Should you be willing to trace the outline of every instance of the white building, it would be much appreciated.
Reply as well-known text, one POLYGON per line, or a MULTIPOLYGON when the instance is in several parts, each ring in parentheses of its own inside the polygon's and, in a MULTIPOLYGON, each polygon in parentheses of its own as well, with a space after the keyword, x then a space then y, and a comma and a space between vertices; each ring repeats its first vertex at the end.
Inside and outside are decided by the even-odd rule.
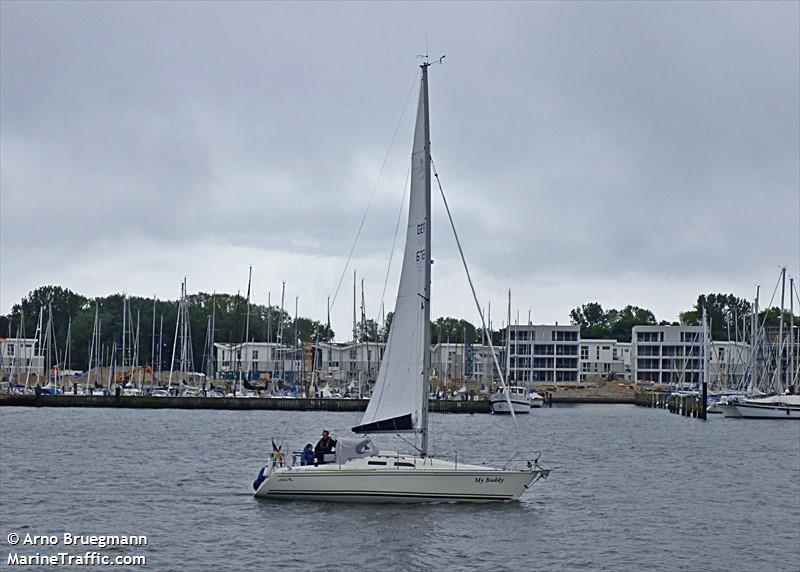
POLYGON ((710 382, 721 388, 736 388, 743 385, 751 355, 749 343, 730 341, 712 341, 711 346, 709 372, 710 382))
POLYGON ((215 374, 217 378, 232 379, 266 379, 272 377, 280 377, 281 373, 299 371, 303 368, 300 360, 292 359, 291 350, 273 342, 246 342, 244 343, 215 343, 215 374))
POLYGON ((544 383, 577 383, 579 379, 580 326, 540 325, 511 325, 511 341, 509 383, 527 386, 544 383))
POLYGON ((636 383, 656 383, 680 385, 701 383, 704 364, 704 347, 702 326, 634 326, 632 330, 631 357, 633 378, 636 383))
POLYGON ((372 383, 376 380, 380 365, 385 349, 385 342, 366 342, 346 343, 320 342, 316 346, 314 370, 318 371, 321 380, 340 385, 352 382, 365 382, 372 383))
POLYGON ((610 379, 614 377, 629 379, 631 375, 630 366, 630 344, 622 343, 612 339, 581 339, 580 346, 580 378, 582 382, 592 378, 610 379))
POLYGON ((44 356, 38 355, 36 350, 37 340, 34 338, 0 338, 0 360, 4 379, 11 379, 12 375, 16 382, 19 376, 25 376, 29 374, 44 375, 44 356))
MULTIPOLYGON (((493 378, 493 373, 496 369, 493 365, 493 360, 489 347, 481 344, 441 343, 433 346, 431 350, 431 376, 436 380, 459 388, 473 384, 477 384, 476 391, 487 390, 493 378)), ((500 348, 496 348, 498 359, 500 359, 500 348)))

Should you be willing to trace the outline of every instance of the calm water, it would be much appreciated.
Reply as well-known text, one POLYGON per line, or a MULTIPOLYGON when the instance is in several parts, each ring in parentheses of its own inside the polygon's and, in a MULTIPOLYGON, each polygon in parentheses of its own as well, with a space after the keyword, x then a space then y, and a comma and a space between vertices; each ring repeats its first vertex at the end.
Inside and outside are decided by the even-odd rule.
MULTIPOLYGON (((6 569, 8 532, 62 535, 66 531, 101 534, 147 534, 150 545, 127 553, 146 553, 150 570, 267 570, 275 566, 305 570, 530 570, 800 570, 800 422, 711 419, 705 423, 656 410, 624 406, 576 406, 537 410, 519 420, 527 447, 543 450, 542 463, 555 469, 550 478, 537 484, 517 503, 490 505, 347 505, 254 500, 250 482, 267 456, 272 435, 299 448, 324 427, 344 435, 361 416, 353 413, 3 408, 0 412, 0 537, 2 569, 6 569)), ((436 415, 431 415, 438 451, 458 450, 473 461, 514 451, 515 433, 510 419, 483 415, 436 415)))

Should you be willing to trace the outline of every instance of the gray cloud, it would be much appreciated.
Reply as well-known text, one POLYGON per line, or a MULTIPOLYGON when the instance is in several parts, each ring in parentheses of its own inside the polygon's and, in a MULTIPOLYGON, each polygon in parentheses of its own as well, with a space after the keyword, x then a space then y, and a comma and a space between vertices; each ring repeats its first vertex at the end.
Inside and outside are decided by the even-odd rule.
MULTIPOLYGON (((2 204, 0 305, 5 309, 40 282, 71 280, 78 289, 143 287, 167 292, 182 273, 203 271, 192 258, 218 256, 221 248, 230 248, 226 263, 243 265, 261 257, 275 283, 301 265, 297 291, 318 301, 333 291, 407 97, 427 32, 432 56, 447 52, 446 64, 431 71, 432 150, 472 264, 486 283, 485 298, 500 298, 506 285, 520 290, 520 305, 542 307, 543 320, 565 319, 568 308, 599 296, 615 302, 623 292, 670 320, 701 290, 731 290, 750 297, 753 282, 769 282, 782 263, 795 275, 800 258, 800 19, 797 3, 423 4, 7 3, 2 3, 0 67, 0 144, 2 204), (136 266, 138 280, 115 286, 121 268, 136 266), (679 280, 681 288, 658 287, 679 280)), ((415 87, 358 246, 356 265, 370 273, 371 291, 380 291, 407 169, 415 87)), ((456 254, 440 208, 434 221, 435 257, 449 268, 456 254)), ((448 312, 470 314, 467 292, 441 303, 448 312)), ((234 283, 204 272, 197 289, 230 288, 234 283)), ((247 273, 225 265, 227 275, 247 273)))

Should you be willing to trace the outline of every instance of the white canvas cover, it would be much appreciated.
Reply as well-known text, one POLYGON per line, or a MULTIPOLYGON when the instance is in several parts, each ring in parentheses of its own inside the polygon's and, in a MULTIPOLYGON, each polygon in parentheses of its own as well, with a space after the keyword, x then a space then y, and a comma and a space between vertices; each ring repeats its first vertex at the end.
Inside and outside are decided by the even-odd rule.
POLYGON ((350 459, 363 458, 373 455, 377 455, 379 452, 377 447, 373 445, 370 439, 366 438, 355 439, 351 438, 338 438, 336 446, 336 461, 343 463, 350 459))

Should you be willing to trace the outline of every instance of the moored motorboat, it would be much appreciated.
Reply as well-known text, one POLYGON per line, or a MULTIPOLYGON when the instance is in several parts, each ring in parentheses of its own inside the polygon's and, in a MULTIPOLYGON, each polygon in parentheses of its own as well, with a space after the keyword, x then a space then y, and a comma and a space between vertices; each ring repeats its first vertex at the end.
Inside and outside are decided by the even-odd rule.
POLYGON ((526 388, 517 386, 505 388, 500 388, 491 394, 490 399, 490 409, 492 414, 509 414, 512 406, 515 414, 529 414, 532 405, 526 388), (508 390, 506 395, 506 389, 508 390))

